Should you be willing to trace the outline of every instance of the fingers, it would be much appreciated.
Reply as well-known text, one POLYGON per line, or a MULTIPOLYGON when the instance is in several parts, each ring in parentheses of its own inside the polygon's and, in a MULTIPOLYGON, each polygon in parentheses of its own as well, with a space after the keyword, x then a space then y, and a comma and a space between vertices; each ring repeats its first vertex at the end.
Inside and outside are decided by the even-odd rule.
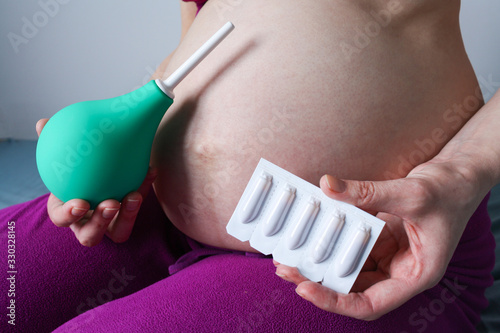
POLYGON ((85 246, 95 246, 100 242, 109 224, 120 208, 120 204, 114 200, 108 200, 100 204, 94 212, 90 211, 90 206, 88 202, 80 199, 72 199, 65 203, 60 200, 52 194, 50 194, 47 205, 48 213, 54 224, 60 227, 70 227, 81 244, 85 246))
POLYGON ((107 236, 112 240, 117 243, 121 243, 126 241, 130 236, 138 213, 143 200, 143 198, 139 192, 132 192, 123 199, 122 205, 117 216, 109 225, 107 229, 107 236))
POLYGON ((142 201, 142 196, 137 192, 133 192, 124 199, 121 208, 119 202, 115 200, 107 200, 103 202, 93 211, 89 210, 90 206, 88 202, 78 199, 74 199, 65 203, 58 199, 52 194, 49 197, 47 206, 49 215, 54 224, 60 227, 70 227, 81 244, 85 246, 95 246, 101 241, 104 234, 108 231, 108 235, 114 242, 124 242, 129 238, 142 201))
POLYGON ((102 239, 109 225, 120 209, 120 204, 118 201, 109 199, 104 201, 95 209, 90 218, 71 224, 70 227, 81 244, 89 247, 97 245, 102 239))
POLYGON ((148 194, 151 187, 151 186, 156 178, 158 172, 156 168, 150 167, 149 168, 147 174, 143 182, 137 191, 141 194, 142 198, 145 198, 148 194))
POLYGON ((120 203, 115 200, 107 200, 101 203, 95 211, 90 211, 90 206, 88 202, 80 199, 73 199, 65 203, 58 199, 52 194, 50 194, 47 205, 49 216, 55 225, 62 227, 70 227, 81 244, 85 246, 95 246, 100 242, 107 228, 120 208, 120 203))
POLYGON ((55 225, 62 227, 67 227, 83 218, 90 209, 89 203, 83 200, 78 199, 74 199, 69 201, 65 203, 60 200, 52 194, 50 194, 47 204, 48 215, 55 225))
POLYGON ((410 281, 403 278, 388 278, 385 274, 375 271, 370 271, 362 272, 358 278, 350 293, 346 295, 334 291, 318 283, 310 281, 299 273, 297 269, 280 264, 274 260, 274 262, 277 268, 276 275, 297 285, 296 291, 298 295, 325 311, 332 312, 363 320, 374 320, 389 312, 403 304, 411 298, 426 289, 422 282, 410 281))
POLYGON ((303 298, 323 310, 349 316, 360 319, 364 319, 373 315, 370 303, 361 293, 351 293, 347 295, 340 294, 318 283, 310 281, 301 275, 296 268, 289 267, 278 263, 274 261, 277 268, 276 275, 289 282, 297 284, 296 293, 303 298), (360 308, 365 312, 358 312, 360 308))
POLYGON ((417 290, 415 286, 411 286, 401 279, 387 279, 376 284, 365 291, 360 293, 352 292, 346 295, 338 293, 320 284, 309 281, 305 281, 299 284, 296 291, 299 295, 325 311, 332 312, 351 317, 364 320, 374 320, 398 307, 420 292, 420 289, 417 290))
POLYGON ((117 217, 109 224, 107 231, 107 236, 117 243, 125 242, 130 236, 143 200, 147 195, 157 175, 157 170, 150 167, 146 176, 142 184, 138 190, 129 194, 123 199, 121 208, 117 217))
POLYGON ((296 268, 289 267, 275 262, 277 265, 276 275, 289 282, 297 284, 296 293, 303 298, 323 310, 349 316, 360 319, 369 320, 375 319, 386 313, 382 307, 377 314, 374 312, 374 308, 370 298, 363 293, 352 292, 346 295, 338 293, 318 283, 310 281, 301 275, 296 268))
MULTIPOLYGON (((393 309, 394 295, 388 296, 383 289, 382 302, 376 303, 379 307, 375 308, 372 299, 363 292, 354 292, 358 290, 362 291, 369 287, 372 288, 378 283, 386 281, 387 277, 377 272, 365 272, 361 273, 355 284, 351 293, 346 295, 338 293, 318 283, 309 280, 300 274, 297 268, 290 267, 274 262, 277 268, 276 273, 281 279, 297 284, 296 293, 300 296, 323 310, 365 320, 373 320, 379 317, 393 309)), ((380 288, 376 286, 375 291, 368 295, 372 294, 379 299, 380 288)), ((408 299, 402 299, 399 304, 403 303, 408 299)), ((404 296, 400 292, 400 296, 404 296)))
POLYGON ((391 213, 397 215, 404 196, 404 180, 374 181, 363 181, 341 180, 329 175, 324 175, 320 181, 320 186, 324 193, 331 198, 349 203, 358 207, 366 211, 391 213))
MULTIPOLYGON (((90 211, 90 206, 88 202, 78 199, 74 199, 64 203, 52 194, 49 197, 47 205, 49 215, 54 224, 61 227, 70 227, 81 244, 85 246, 95 246, 101 241, 105 232, 113 241, 118 243, 126 241, 130 236, 139 210, 142 203, 156 177, 157 173, 155 169, 150 168, 144 181, 138 191, 130 193, 122 200, 122 204, 115 200, 107 200, 102 202, 95 211, 90 211)), ((37 124, 37 131, 40 132, 46 122, 42 119, 37 124)))
POLYGON ((42 118, 44 119, 40 119, 36 124, 36 131, 39 137, 44 126, 45 126, 49 119, 47 118, 42 118))
POLYGON ((278 264, 276 267, 276 275, 285 280, 296 284, 300 284, 301 282, 308 281, 308 279, 301 275, 297 269, 298 268, 278 264))

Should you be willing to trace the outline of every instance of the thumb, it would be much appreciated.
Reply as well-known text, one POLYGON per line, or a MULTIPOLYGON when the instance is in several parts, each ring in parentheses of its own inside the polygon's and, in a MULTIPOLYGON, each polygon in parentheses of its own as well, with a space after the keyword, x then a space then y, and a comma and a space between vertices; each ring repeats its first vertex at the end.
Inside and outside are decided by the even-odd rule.
POLYGON ((329 175, 324 175, 320 181, 320 187, 327 196, 333 199, 349 203, 357 207, 366 211, 379 212, 383 212, 398 215, 399 207, 401 207, 405 193, 403 187, 404 183, 404 179, 381 181, 366 181, 342 180, 329 175))
POLYGON ((151 187, 157 176, 158 172, 157 168, 149 167, 147 174, 143 182, 137 191, 141 194, 143 198, 146 198, 151 188, 151 187))
POLYGON ((47 118, 41 118, 36 124, 36 131, 38 135, 39 137, 40 135, 42 130, 44 126, 45 126, 49 119, 47 118))

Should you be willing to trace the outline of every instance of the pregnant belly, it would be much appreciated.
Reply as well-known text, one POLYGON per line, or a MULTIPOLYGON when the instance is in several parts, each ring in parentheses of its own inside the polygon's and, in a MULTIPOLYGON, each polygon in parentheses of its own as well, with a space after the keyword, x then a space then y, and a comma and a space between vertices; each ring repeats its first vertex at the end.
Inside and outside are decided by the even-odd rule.
POLYGON ((418 38, 396 26, 381 32, 363 49, 354 53, 345 53, 345 45, 356 46, 355 39, 360 27, 370 20, 370 16, 356 8, 340 3, 336 11, 331 10, 331 1, 296 2, 296 6, 286 8, 274 1, 244 1, 222 15, 208 2, 173 56, 165 74, 169 74, 229 18, 237 29, 177 87, 175 102, 164 118, 158 130, 153 149, 152 162, 159 170, 155 191, 167 215, 180 230, 192 238, 210 245, 245 250, 250 248, 226 234, 225 227, 258 161, 262 157, 317 185, 322 174, 329 173, 341 178, 378 180, 404 176, 413 166, 433 157, 480 105, 475 88, 477 84, 461 43, 458 27, 450 26, 446 46, 441 45, 439 36, 422 40, 421 30, 418 38), (262 10, 263 3, 266 7, 266 15, 248 15, 262 10), (344 21, 344 17, 352 17, 350 24, 344 21))

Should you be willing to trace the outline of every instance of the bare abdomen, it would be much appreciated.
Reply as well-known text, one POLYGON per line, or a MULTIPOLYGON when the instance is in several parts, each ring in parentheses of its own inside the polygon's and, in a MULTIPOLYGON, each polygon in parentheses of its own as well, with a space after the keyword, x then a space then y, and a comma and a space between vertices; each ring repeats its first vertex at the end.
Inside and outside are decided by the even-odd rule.
POLYGON ((210 245, 239 249, 249 249, 226 233, 225 227, 259 159, 263 157, 315 184, 324 173, 351 179, 384 179, 404 176, 412 166, 433 157, 479 106, 479 99, 462 113, 453 109, 454 105, 464 105, 467 98, 474 99, 476 83, 472 70, 463 49, 457 27, 450 25, 446 47, 439 47, 439 38, 426 31, 413 35, 407 27, 400 27, 395 17, 393 23, 381 28, 365 47, 347 56, 341 45, 348 43, 354 47, 356 34, 374 17, 356 7, 339 2, 338 8, 332 8, 333 1, 297 1, 286 7, 281 2, 256 0, 240 2, 221 14, 209 1, 200 13, 166 70, 166 76, 171 72, 228 19, 232 20, 237 29, 177 87, 175 102, 164 118, 156 137, 152 158, 153 164, 159 168, 159 176, 155 184, 156 193, 167 215, 178 228, 189 236, 210 245))

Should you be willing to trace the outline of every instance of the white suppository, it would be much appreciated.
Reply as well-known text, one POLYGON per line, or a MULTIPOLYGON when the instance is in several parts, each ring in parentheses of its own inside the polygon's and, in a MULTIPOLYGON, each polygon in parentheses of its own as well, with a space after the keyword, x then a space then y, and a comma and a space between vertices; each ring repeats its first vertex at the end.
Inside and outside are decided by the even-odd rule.
POLYGON ((325 195, 319 187, 313 185, 266 160, 261 159, 248 184, 227 226, 228 233, 242 241, 250 241, 250 246, 267 255, 271 253, 276 261, 289 266, 297 267, 301 274, 313 281, 318 282, 334 290, 345 294, 349 292, 384 226, 385 222, 349 204, 331 199, 325 195))

